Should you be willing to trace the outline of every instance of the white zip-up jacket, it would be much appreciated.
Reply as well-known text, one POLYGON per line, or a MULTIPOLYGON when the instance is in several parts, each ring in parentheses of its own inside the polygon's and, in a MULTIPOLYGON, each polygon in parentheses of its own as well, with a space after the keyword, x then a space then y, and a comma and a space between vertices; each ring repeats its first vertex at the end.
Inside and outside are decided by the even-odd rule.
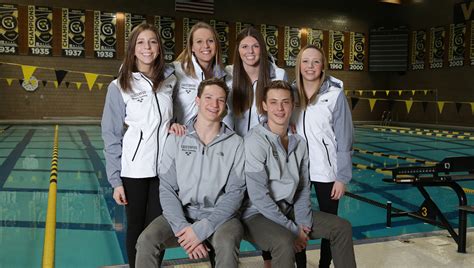
POLYGON ((284 149, 279 136, 269 130, 267 125, 263 123, 252 128, 244 139, 245 151, 245 172, 249 201, 245 204, 242 218, 246 219, 258 213, 289 230, 294 234, 298 236, 299 225, 312 227, 312 216, 310 198, 310 184, 308 176, 308 160, 307 147, 303 138, 296 134, 289 134, 288 150, 284 149), (293 211, 295 221, 290 219, 293 211))
POLYGON ((352 156, 351 158, 353 139, 353 125, 351 113, 343 88, 343 82, 331 76, 327 76, 314 102, 309 104, 305 110, 299 109, 295 111, 297 132, 305 138, 308 144, 310 177, 311 181, 324 182, 330 182, 339 181, 345 184, 351 180, 352 176, 352 156))
POLYGON ((161 157, 165 141, 173 114, 172 109, 172 94, 176 81, 172 68, 166 68, 164 80, 156 94, 152 88, 152 81, 139 72, 132 73, 131 85, 132 91, 125 93, 116 79, 109 84, 101 124, 107 175, 109 181, 113 188, 122 185, 121 177, 136 178, 143 178, 154 177, 158 175, 157 167, 161 157))
MULTIPOLYGON (((196 75, 196 78, 187 75, 182 68, 181 62, 176 61, 172 63, 175 69, 175 74, 177 78, 177 82, 174 91, 173 99, 174 115, 176 122, 185 125, 197 114, 197 108, 195 103, 195 99, 197 95, 197 89, 200 83, 201 82, 206 79, 205 74, 194 55, 192 61, 196 75)), ((219 65, 215 65, 213 71, 214 77, 221 78, 225 78, 226 74, 224 70, 219 65)))
MULTIPOLYGON (((252 102, 252 106, 239 118, 235 118, 232 112, 232 83, 233 65, 228 65, 225 69, 228 76, 227 84, 231 90, 227 101, 228 107, 227 114, 223 120, 224 122, 236 131, 237 134, 241 136, 245 136, 250 129, 262 122, 266 121, 265 115, 259 114, 257 108, 255 100, 256 98, 256 92, 257 80, 253 84, 254 98, 252 102)), ((288 79, 287 75, 284 69, 278 67, 271 58, 270 60, 270 78, 272 81, 277 80, 282 80, 287 81, 288 79)))
POLYGON ((194 128, 195 120, 191 120, 187 126, 188 132, 183 136, 170 135, 167 139, 162 162, 159 169, 160 185, 160 200, 163 210, 163 214, 175 234, 190 225, 201 242, 211 236, 220 225, 237 216, 245 193, 244 158, 244 151, 242 138, 224 124, 221 125, 220 133, 209 144, 204 145, 199 138, 194 128))

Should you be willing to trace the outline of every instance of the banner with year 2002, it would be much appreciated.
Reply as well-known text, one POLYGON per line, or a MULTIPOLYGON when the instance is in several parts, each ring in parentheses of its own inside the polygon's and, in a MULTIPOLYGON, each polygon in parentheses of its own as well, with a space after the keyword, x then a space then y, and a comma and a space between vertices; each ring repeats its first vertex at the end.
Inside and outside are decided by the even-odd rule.
POLYGON ((16 5, 6 4, 0 4, 0 54, 18 54, 18 38, 19 34, 18 27, 18 10, 16 5))
POLYGON ((94 11, 94 50, 96 58, 105 58, 112 59, 116 57, 116 40, 117 42, 116 33, 116 14, 98 11, 94 11))
POLYGON ((175 58, 175 43, 176 45, 175 36, 175 22, 173 17, 159 16, 155 16, 154 22, 155 26, 159 29, 160 37, 162 41, 163 46, 162 50, 164 54, 164 59, 168 62, 172 62, 175 58))
POLYGON ((52 21, 53 17, 52 9, 48 7, 42 7, 30 5, 28 7, 28 46, 30 55, 47 56, 52 56, 53 31, 53 25, 52 21))
POLYGON ((62 8, 62 22, 61 41, 62 55, 69 57, 85 57, 85 10, 80 10, 74 9, 62 8))

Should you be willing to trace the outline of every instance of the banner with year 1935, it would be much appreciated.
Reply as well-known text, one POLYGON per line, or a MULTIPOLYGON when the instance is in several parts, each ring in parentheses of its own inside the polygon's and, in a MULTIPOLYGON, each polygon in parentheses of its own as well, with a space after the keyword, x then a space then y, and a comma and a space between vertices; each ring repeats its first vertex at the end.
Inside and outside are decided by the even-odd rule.
POLYGON ((108 12, 94 11, 94 52, 96 58, 112 59, 116 57, 116 45, 117 41, 116 34, 116 14, 108 12))
POLYGON ((61 41, 62 55, 69 57, 85 57, 85 10, 80 10, 74 9, 62 8, 62 20, 61 41))
POLYGON ((18 38, 19 34, 18 27, 18 10, 16 5, 6 4, 0 4, 0 54, 18 54, 18 38))
POLYGON ((48 7, 44 7, 29 5, 28 8, 28 46, 30 55, 47 56, 52 56, 53 31, 53 21, 52 23, 53 16, 52 9, 48 7))

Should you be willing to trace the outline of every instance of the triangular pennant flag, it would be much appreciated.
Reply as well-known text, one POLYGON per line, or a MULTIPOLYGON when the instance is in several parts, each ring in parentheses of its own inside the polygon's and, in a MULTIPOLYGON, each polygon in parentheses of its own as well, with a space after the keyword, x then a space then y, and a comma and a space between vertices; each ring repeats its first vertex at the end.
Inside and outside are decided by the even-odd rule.
POLYGON ((358 91, 360 96, 364 95, 363 94, 363 90, 360 90, 358 91))
POLYGON ((426 94, 427 96, 428 90, 423 90, 425 96, 426 94))
POLYGON ((42 80, 43 87, 46 87, 47 81, 48 80, 42 80))
POLYGON ((422 102, 423 112, 426 112, 426 110, 428 103, 427 101, 424 101, 422 102))
POLYGON ((402 90, 398 90, 399 96, 403 95, 402 94, 402 90))
POLYGON ((19 83, 21 87, 22 85, 24 80, 23 79, 19 79, 19 83))
POLYGON ((407 110, 407 113, 411 113, 410 112, 413 102, 413 100, 406 100, 405 102, 407 110))
POLYGON ((37 67, 35 66, 21 65, 22 70, 23 74, 25 80, 29 81, 32 75, 37 67))
POLYGON ((352 107, 352 111, 354 109, 357 104, 359 100, 358 98, 351 98, 352 107))
POLYGON ((56 78, 56 79, 58 83, 59 86, 62 82, 64 78, 68 72, 69 71, 61 70, 55 70, 56 78))
POLYGON ((470 103, 471 107, 471 112, 474 116, 474 102, 472 102, 470 103))
POLYGON ((67 88, 68 88, 70 84, 70 82, 65 82, 66 89, 67 88))
POLYGON ((7 83, 10 87, 11 86, 13 79, 9 78, 6 78, 7 83))
POLYGON ((94 85, 96 80, 98 76, 98 74, 90 73, 84 73, 85 77, 86 78, 89 90, 92 90, 93 85, 94 85))
POLYGON ((370 111, 372 112, 374 107, 377 100, 378 99, 375 99, 369 98, 370 111))
POLYGON ((344 93, 347 97, 348 93, 348 90, 344 90, 344 93))
POLYGON ((75 82, 76 84, 76 88, 79 90, 81 87, 82 83, 80 82, 75 82))
POLYGON ((58 81, 53 81, 54 87, 57 89, 59 85, 58 81))
POLYGON ((437 104, 439 109, 440 115, 442 113, 444 106, 445 102, 441 101, 437 102, 437 104))
POLYGON ((416 91, 414 90, 410 91, 412 92, 412 96, 414 96, 416 91))
POLYGON ((114 80, 118 79, 117 78, 117 76, 114 76, 114 80))
POLYGON ((98 89, 101 90, 103 86, 103 83, 97 83, 98 89))
POLYGON ((376 95, 376 90, 372 90, 373 97, 374 96, 376 95))
POLYGON ((388 95, 389 97, 390 92, 391 91, 387 90, 385 92, 387 97, 388 95))
POLYGON ((391 111, 392 111, 393 107, 395 103, 395 101, 390 99, 389 101, 388 99, 388 110, 391 111))
POLYGON ((460 109, 462 105, 462 103, 455 103, 457 112, 458 114, 460 111, 460 109))

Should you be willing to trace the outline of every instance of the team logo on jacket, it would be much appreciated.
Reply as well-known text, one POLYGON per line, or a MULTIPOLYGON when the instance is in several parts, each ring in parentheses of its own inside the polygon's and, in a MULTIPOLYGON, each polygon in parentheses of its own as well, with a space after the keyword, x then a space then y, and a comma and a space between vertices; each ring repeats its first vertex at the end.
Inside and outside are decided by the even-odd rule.
POLYGON ((144 98, 147 97, 147 93, 146 91, 142 91, 137 93, 132 93, 131 95, 131 99, 135 101, 142 102, 143 102, 144 98))
POLYGON ((197 146, 193 145, 181 145, 181 151, 184 152, 185 155, 188 156, 197 151, 197 146))
POLYGON ((187 94, 191 93, 192 91, 196 90, 196 88, 194 84, 181 84, 181 87, 186 93, 187 94))
POLYGON ((279 157, 277 149, 274 143, 271 143, 272 154, 275 159, 275 160, 279 161, 279 157))

